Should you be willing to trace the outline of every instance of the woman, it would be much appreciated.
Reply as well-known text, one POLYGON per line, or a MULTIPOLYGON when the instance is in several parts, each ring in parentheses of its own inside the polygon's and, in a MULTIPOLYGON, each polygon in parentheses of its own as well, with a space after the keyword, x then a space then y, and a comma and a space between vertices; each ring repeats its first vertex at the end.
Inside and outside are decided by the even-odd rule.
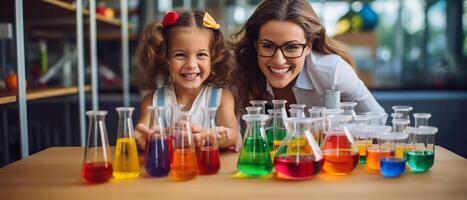
POLYGON ((255 99, 286 99, 288 104, 300 103, 309 106, 324 106, 324 91, 333 89, 341 91, 341 101, 357 101, 356 112, 384 112, 384 110, 377 102, 353 70, 354 63, 351 57, 333 40, 326 36, 326 31, 309 3, 305 0, 265 0, 260 4, 241 30, 235 36, 239 39, 235 45, 236 58, 239 66, 239 91, 242 107, 247 106, 249 101, 255 99))

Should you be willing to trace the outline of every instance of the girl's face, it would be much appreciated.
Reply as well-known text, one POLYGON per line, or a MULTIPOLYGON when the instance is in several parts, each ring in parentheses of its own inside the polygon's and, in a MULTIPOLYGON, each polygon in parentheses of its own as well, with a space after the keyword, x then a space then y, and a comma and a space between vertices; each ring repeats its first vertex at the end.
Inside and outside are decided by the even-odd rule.
POLYGON ((275 20, 271 20, 261 26, 257 43, 258 61, 259 66, 262 72, 265 76, 270 84, 274 88, 284 88, 296 78, 303 67, 306 56, 310 54, 311 50, 311 45, 306 45, 305 32, 301 27, 292 22, 275 20), (282 50, 277 48, 282 45, 282 50), (276 52, 273 51, 277 46, 276 52))
POLYGON ((195 27, 181 27, 173 31, 170 36, 168 48, 168 55, 169 71, 171 76, 174 81, 175 88, 186 89, 199 89, 202 84, 208 77, 211 71, 210 42, 211 38, 211 34, 208 30, 195 27))

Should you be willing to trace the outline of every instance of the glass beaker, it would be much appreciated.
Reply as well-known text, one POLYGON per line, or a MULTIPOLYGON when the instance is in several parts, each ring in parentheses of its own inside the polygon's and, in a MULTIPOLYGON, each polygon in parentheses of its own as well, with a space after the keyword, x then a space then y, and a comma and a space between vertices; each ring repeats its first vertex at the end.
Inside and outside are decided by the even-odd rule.
POLYGON ((337 175, 344 175, 350 173, 357 165, 359 161, 359 154, 354 140, 347 128, 347 123, 351 120, 351 116, 345 115, 331 115, 327 117, 330 127, 326 134, 322 147, 322 151, 324 156, 324 163, 323 168, 325 172, 330 174, 337 175))
POLYGON ((261 109, 261 113, 259 114, 265 114, 266 110, 265 111, 265 106, 267 102, 268 101, 262 100, 251 100, 250 103, 252 106, 253 107, 260 107, 261 109))
POLYGON ((86 114, 89 120, 89 125, 88 134, 84 151, 84 156, 81 173, 82 177, 89 183, 100 183, 107 182, 112 176, 113 169, 112 165, 108 139, 105 121, 105 116, 107 115, 107 111, 87 111, 86 114))
POLYGON ((429 126, 429 119, 431 118, 431 114, 429 113, 414 113, 413 116, 415 120, 414 119, 415 123, 414 121, 414 127, 425 126, 429 126))
POLYGON ((394 111, 394 113, 401 113, 402 115, 402 117, 400 118, 408 120, 410 124, 410 113, 413 109, 413 107, 409 106, 392 106, 392 108, 394 111))
POLYGON ((310 127, 316 119, 306 118, 288 118, 288 121, 290 132, 283 141, 277 151, 274 160, 274 166, 276 170, 278 178, 296 180, 309 178, 318 173, 322 168, 324 161, 322 153, 319 146, 314 138, 310 127))
POLYGON ((247 114, 263 114, 262 112, 262 108, 260 107, 255 107, 251 106, 253 107, 246 107, 245 109, 247 112, 247 114))
POLYGON ((145 154, 145 170, 148 175, 156 177, 160 177, 167 176, 170 170, 169 149, 168 142, 168 138, 166 133, 165 116, 166 111, 165 107, 161 106, 150 106, 147 108, 150 113, 149 129, 154 130, 157 125, 159 131, 153 134, 148 135, 145 154))
POLYGON ((435 148, 435 135, 438 131, 437 127, 427 126, 422 126, 418 127, 407 127, 407 131, 409 134, 410 140, 409 147, 407 154, 407 161, 408 165, 412 171, 417 172, 425 172, 429 170, 433 166, 434 162, 435 148))
POLYGON ((355 110, 354 112, 354 108, 357 104, 357 102, 341 102, 340 104, 340 108, 344 110, 343 115, 348 115, 352 116, 352 117, 356 115, 355 110))
POLYGON ((191 113, 184 111, 177 111, 174 116, 174 125, 172 129, 173 149, 173 159, 172 159, 170 175, 173 180, 188 180, 193 179, 197 176, 198 172, 197 160, 191 127, 191 113))
POLYGON ((373 112, 365 112, 360 114, 365 115, 366 115, 370 117, 370 125, 385 125, 387 121, 388 115, 387 113, 373 112))
POLYGON ((368 168, 374 170, 380 170, 380 159, 388 157, 394 157, 395 153, 395 148, 393 145, 392 140, 387 139, 388 135, 392 134, 390 131, 392 127, 386 126, 374 126, 369 128, 370 138, 375 141, 377 141, 370 146, 367 146, 366 163, 368 168))
POLYGON ((134 137, 133 131, 134 131, 133 127, 132 116, 134 109, 133 107, 117 107, 116 110, 118 113, 119 120, 118 121, 118 130, 114 161, 114 167, 113 176, 117 179, 127 179, 134 178, 138 177, 140 173, 139 160, 137 150, 137 146, 136 141, 134 137))
POLYGON ((215 120, 216 122, 216 117, 217 107, 209 107, 207 108, 203 108, 203 112, 205 112, 206 120, 205 120, 207 124, 203 125, 206 129, 206 138, 201 145, 198 151, 198 161, 199 175, 205 175, 216 174, 220 168, 219 148, 217 138, 218 135, 215 120))
MULTIPOLYGON (((380 159, 380 172, 383 176, 388 177, 397 177, 401 175, 405 171, 406 165, 406 158, 400 158, 393 156, 389 156, 380 159)), ((382 140, 382 144, 386 146, 385 148, 389 149, 390 151, 395 152, 397 146, 405 146, 408 136, 406 133, 394 134, 391 132, 385 132, 378 137, 382 140)))
POLYGON ((249 176, 264 176, 270 174, 272 170, 273 166, 270 154, 269 146, 268 146, 264 129, 265 122, 268 120, 269 116, 267 115, 247 115, 249 114, 241 116, 246 123, 247 126, 245 131, 244 138, 243 146, 242 146, 237 164, 237 168, 240 173, 249 176))
POLYGON ((371 146, 371 140, 369 140, 368 133, 368 128, 370 121, 370 117, 366 115, 356 115, 355 114, 353 123, 348 125, 348 128, 350 132, 354 138, 357 145, 357 147, 359 151, 360 160, 359 161, 360 164, 365 164, 366 162, 366 152, 367 146, 371 146))

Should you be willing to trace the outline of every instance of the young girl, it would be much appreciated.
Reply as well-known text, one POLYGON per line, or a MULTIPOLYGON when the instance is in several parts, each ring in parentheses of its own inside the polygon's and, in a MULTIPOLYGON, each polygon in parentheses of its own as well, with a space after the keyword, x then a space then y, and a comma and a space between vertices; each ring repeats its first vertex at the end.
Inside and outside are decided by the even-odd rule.
POLYGON ((238 132, 237 127, 237 122, 234 109, 234 96, 228 88, 232 84, 231 75, 233 70, 229 53, 224 45, 223 36, 219 29, 220 25, 216 23, 207 12, 195 11, 170 11, 164 17, 162 24, 152 23, 146 27, 143 38, 138 50, 138 63, 135 80, 137 85, 141 88, 156 88, 156 82, 162 82, 163 86, 145 96, 141 105, 140 118, 135 132, 135 136, 140 147, 144 150, 147 136, 155 131, 148 128, 149 117, 148 106, 169 106, 175 104, 184 104, 184 110, 192 111, 192 130, 196 146, 204 139, 203 127, 205 119, 202 108, 217 107, 216 122, 219 133, 228 139, 224 142, 219 141, 219 148, 226 148, 232 147, 236 144, 238 132))

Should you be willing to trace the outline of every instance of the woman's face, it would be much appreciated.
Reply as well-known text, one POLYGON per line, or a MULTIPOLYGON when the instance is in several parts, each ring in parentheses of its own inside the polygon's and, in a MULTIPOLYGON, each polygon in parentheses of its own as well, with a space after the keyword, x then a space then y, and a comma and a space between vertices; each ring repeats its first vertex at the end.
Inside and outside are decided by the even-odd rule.
POLYGON ((304 46, 307 42, 305 38, 305 31, 299 26, 292 22, 275 20, 271 20, 261 26, 257 43, 258 63, 261 70, 273 88, 284 88, 296 78, 303 67, 306 56, 310 54, 311 50, 311 46, 309 45, 304 46), (274 53, 274 48, 282 45, 282 51, 278 47, 274 53))

